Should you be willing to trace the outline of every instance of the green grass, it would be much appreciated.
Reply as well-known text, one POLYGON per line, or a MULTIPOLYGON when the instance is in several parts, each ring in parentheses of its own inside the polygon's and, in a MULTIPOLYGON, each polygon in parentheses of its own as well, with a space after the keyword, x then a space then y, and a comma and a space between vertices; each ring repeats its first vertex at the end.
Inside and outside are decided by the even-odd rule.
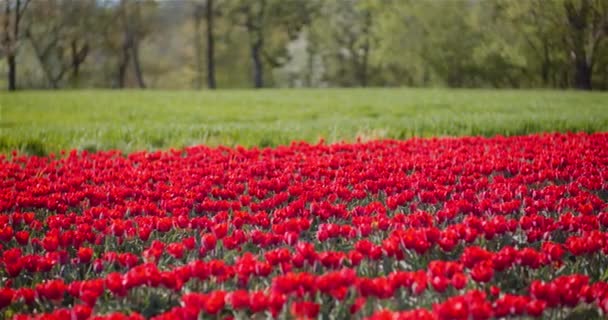
POLYGON ((517 91, 425 89, 310 89, 312 90, 211 91, 47 91, 0 93, 0 152, 5 153, 15 149, 31 154, 44 155, 64 149, 82 149, 91 150, 120 149, 126 151, 162 149, 200 144, 215 145, 272 146, 288 144, 295 139, 316 142, 323 137, 327 142, 354 141, 358 136, 364 139, 387 138, 407 139, 414 136, 517 135, 539 132, 570 131, 608 131, 608 93, 588 93, 568 91, 517 91))

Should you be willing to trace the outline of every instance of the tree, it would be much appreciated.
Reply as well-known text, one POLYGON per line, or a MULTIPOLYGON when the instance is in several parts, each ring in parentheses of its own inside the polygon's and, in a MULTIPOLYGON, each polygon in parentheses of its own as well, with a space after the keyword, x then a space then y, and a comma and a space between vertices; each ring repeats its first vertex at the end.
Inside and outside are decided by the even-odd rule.
POLYGON ((77 86, 80 80, 80 75, 81 67, 91 51, 93 39, 97 36, 93 31, 98 22, 96 8, 95 0, 67 0, 64 13, 67 21, 66 39, 69 49, 69 60, 71 75, 72 85, 77 86))
POLYGON ((8 91, 14 91, 17 87, 17 56, 19 49, 21 37, 20 26, 23 20, 24 14, 31 0, 14 0, 14 2, 10 0, 5 0, 4 17, 4 32, 3 43, 4 53, 7 57, 8 73, 8 91))
POLYGON ((356 86, 367 87, 370 82, 371 56, 378 40, 374 31, 375 16, 368 1, 362 0, 336 0, 325 2, 320 15, 313 25, 313 32, 312 39, 321 39, 321 51, 328 69, 325 75, 329 81, 342 86, 356 86))
POLYGON ((46 24, 37 23, 36 28, 42 30, 37 33, 30 28, 26 29, 25 36, 29 39, 40 66, 51 88, 55 89, 59 89, 59 83, 63 78, 69 66, 65 61, 65 52, 62 41, 63 24, 59 16, 57 17, 57 8, 52 1, 48 1, 42 6, 35 7, 42 10, 34 10, 34 14, 39 11, 51 21, 48 26, 44 27, 46 24))
POLYGON ((123 87, 216 88, 218 80, 224 87, 307 86, 403 86, 496 87, 549 87, 589 89, 607 89, 608 82, 608 0, 455 0, 442 2, 409 0, 197 0, 179 1, 136 0, 0 0, 0 59, 6 59, 7 86, 11 91, 19 87, 45 87, 54 88, 96 86, 123 87))
POLYGON ((299 0, 242 0, 233 2, 230 12, 234 22, 245 28, 249 39, 249 47, 252 69, 253 87, 258 88, 264 87, 264 75, 265 63, 274 68, 279 67, 288 60, 286 44, 297 37, 303 26, 309 24, 315 12, 318 5, 317 1, 299 0))
POLYGON ((67 9, 70 5, 69 1, 55 0, 40 2, 35 2, 30 9, 29 17, 36 22, 28 25, 24 32, 25 37, 29 40, 35 56, 49 86, 54 89, 58 89, 62 80, 70 66, 69 61, 66 60, 69 46, 67 38, 68 18, 67 9))
POLYGON ((199 90, 202 86, 203 80, 203 65, 201 61, 202 52, 201 33, 201 22, 204 16, 206 24, 205 32, 206 42, 207 85, 209 89, 216 89, 215 64, 215 54, 214 17, 216 12, 213 0, 207 0, 204 4, 196 2, 194 4, 193 14, 194 26, 194 40, 196 68, 197 75, 196 86, 199 90))
POLYGON ((214 25, 213 21, 214 13, 214 9, 213 0, 207 0, 206 11, 206 27, 207 49, 206 54, 207 68, 207 82, 210 89, 216 89, 215 70, 215 59, 214 52, 215 48, 214 35, 214 25))
POLYGON ((608 4, 602 0, 582 0, 578 1, 570 0, 565 0, 563 4, 567 21, 568 30, 566 40, 569 47, 575 69, 574 86, 579 89, 589 90, 592 89, 592 82, 593 68, 597 58, 596 56, 608 33, 608 4))
POLYGON ((132 0, 134 1, 122 0, 116 9, 119 18, 122 37, 120 41, 117 68, 117 86, 122 89, 126 84, 126 78, 129 65, 133 64, 133 71, 137 85, 141 88, 146 88, 140 56, 140 47, 141 43, 150 31, 150 19, 142 13, 143 9, 153 9, 155 5, 154 1, 132 0))
POLYGON ((265 34, 264 30, 265 24, 267 0, 256 0, 243 5, 239 8, 244 17, 244 25, 249 36, 250 53, 252 65, 253 83, 255 88, 260 88, 264 86, 264 79, 263 74, 264 70, 262 58, 262 51, 264 46, 265 34))
POLYGON ((601 53, 605 46, 605 42, 608 32, 608 2, 600 0, 561 0, 545 1, 537 0, 524 2, 512 0, 503 0, 502 5, 509 7, 511 13, 515 12, 513 24, 525 38, 527 45, 534 53, 532 64, 538 64, 543 83, 547 85, 550 81, 554 86, 568 87, 573 86, 579 89, 590 90, 593 86, 593 77, 596 68, 601 74, 602 64, 601 53))
POLYGON ((567 64, 562 53, 563 46, 561 32, 556 32, 554 20, 560 20, 556 15, 556 8, 558 4, 554 1, 534 0, 526 1, 500 0, 495 4, 502 9, 502 18, 508 28, 515 32, 524 43, 518 43, 515 38, 508 39, 510 47, 518 50, 526 57, 527 63, 526 69, 534 83, 540 76, 540 84, 546 87, 558 87, 560 74, 568 71, 562 65, 567 64))
POLYGON ((202 53, 201 28, 201 24, 205 7, 203 4, 196 2, 195 1, 193 11, 194 33, 194 38, 193 40, 195 53, 194 54, 196 74, 196 80, 195 86, 197 89, 201 89, 203 85, 203 64, 201 60, 202 53))
POLYGON ((379 56, 387 60, 383 64, 392 69, 401 70, 402 80, 398 78, 394 81, 406 81, 407 85, 421 86, 436 85, 444 85, 456 87, 471 86, 476 80, 477 71, 473 57, 473 52, 480 39, 481 31, 473 29, 470 24, 474 3, 469 1, 429 2, 409 1, 392 1, 390 5, 381 7, 385 17, 378 27, 382 36, 379 46, 379 56))
POLYGON ((139 49, 142 33, 137 28, 140 22, 140 6, 139 1, 135 1, 132 10, 131 14, 126 0, 121 0, 120 13, 121 19, 124 29, 123 58, 124 63, 121 67, 120 76, 121 74, 121 87, 124 86, 124 80, 126 68, 130 59, 132 59, 135 74, 139 88, 146 88, 142 71, 139 54, 139 49))

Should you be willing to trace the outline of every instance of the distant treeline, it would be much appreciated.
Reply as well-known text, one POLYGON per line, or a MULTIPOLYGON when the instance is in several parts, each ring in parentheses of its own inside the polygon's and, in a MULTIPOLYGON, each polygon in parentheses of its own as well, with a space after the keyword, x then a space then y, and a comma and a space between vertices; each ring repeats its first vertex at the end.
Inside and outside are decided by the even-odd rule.
POLYGON ((608 1, 604 0, 210 0, 2 0, 0 22, 0 85, 10 90, 37 88, 155 88, 178 89, 264 87, 430 86, 459 87, 608 89, 608 1))

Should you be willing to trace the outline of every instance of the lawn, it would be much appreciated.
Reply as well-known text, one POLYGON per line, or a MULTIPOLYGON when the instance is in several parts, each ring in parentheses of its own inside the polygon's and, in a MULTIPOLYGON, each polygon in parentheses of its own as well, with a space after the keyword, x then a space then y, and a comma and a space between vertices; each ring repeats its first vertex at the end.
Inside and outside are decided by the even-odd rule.
POLYGON ((289 144, 293 140, 316 142, 322 138, 328 142, 390 138, 405 139, 412 137, 477 135, 519 135, 538 132, 571 131, 608 131, 608 93, 594 93, 548 91, 415 89, 295 89, 291 90, 269 90, 171 91, 26 91, 14 93, 0 93, 0 152, 6 153, 16 149, 34 155, 44 155, 64 149, 78 149, 95 150, 118 149, 125 151, 162 149, 200 144, 235 146, 272 146, 289 144))

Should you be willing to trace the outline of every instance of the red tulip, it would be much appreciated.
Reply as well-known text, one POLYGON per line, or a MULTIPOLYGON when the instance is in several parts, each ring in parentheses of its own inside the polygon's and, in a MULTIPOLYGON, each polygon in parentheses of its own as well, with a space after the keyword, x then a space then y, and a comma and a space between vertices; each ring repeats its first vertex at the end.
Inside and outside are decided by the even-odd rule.
POLYGON ((10 288, 0 288, 0 310, 1 310, 6 307, 11 305, 14 294, 14 290, 10 288))
POLYGON ((29 232, 21 230, 23 231, 20 231, 16 232, 14 236, 19 245, 24 246, 28 244, 29 240, 29 232))
POLYGON ((314 302, 304 301, 300 301, 298 302, 293 302, 290 309, 292 314, 297 317, 302 317, 315 318, 319 312, 320 306, 314 302))
POLYGON ((78 249, 78 254, 77 252, 78 259, 80 263, 89 263, 91 260, 94 254, 93 249, 84 247, 82 247, 78 249))

